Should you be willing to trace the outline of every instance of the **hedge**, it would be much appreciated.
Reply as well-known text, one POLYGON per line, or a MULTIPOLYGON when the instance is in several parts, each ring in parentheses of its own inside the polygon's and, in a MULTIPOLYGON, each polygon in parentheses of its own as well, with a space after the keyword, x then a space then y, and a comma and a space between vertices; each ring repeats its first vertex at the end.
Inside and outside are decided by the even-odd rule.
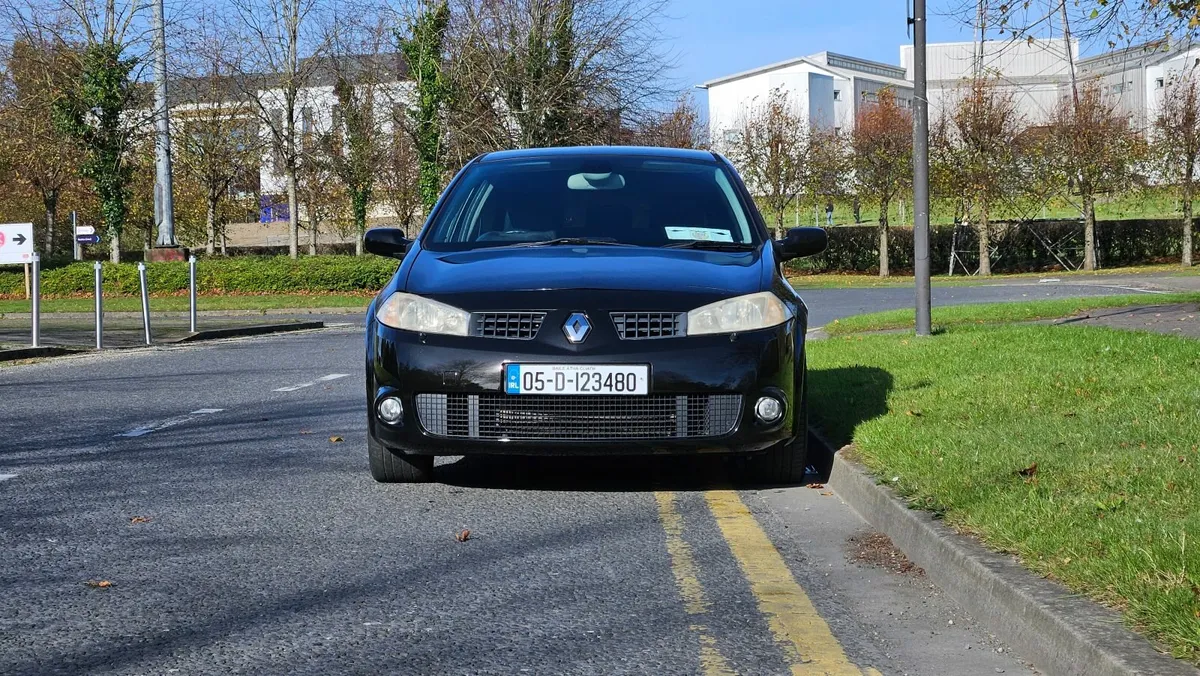
MULTIPOLYGON (((314 256, 293 260, 287 257, 202 258, 197 265, 198 286, 201 293, 230 294, 304 293, 359 293, 375 292, 384 287, 398 266, 398 261, 374 256, 314 256)), ((93 262, 76 262, 42 271, 42 293, 45 298, 92 294, 94 286, 93 262)), ((187 262, 147 263, 147 279, 151 294, 166 295, 186 293, 188 286, 188 267, 187 262)), ((132 263, 113 264, 104 263, 104 293, 111 295, 137 295, 139 291, 137 265, 132 263)), ((24 298, 24 277, 21 268, 2 268, 0 272, 0 297, 24 298)))
MULTIPOLYGON (((991 261, 993 273, 1026 272, 1063 269, 1063 262, 1077 268, 1083 259, 1083 224, 1079 221, 1046 220, 1039 221, 993 223, 990 232, 993 249, 991 261)), ((1097 222, 1097 256, 1101 268, 1180 261, 1182 221, 1175 219, 1132 219, 1097 222)), ((788 264, 797 273, 865 273, 878 271, 878 226, 835 226, 827 228, 829 247, 823 254, 788 264)), ((974 227, 945 225, 930 227, 931 268, 935 275, 949 272, 951 249, 956 253, 955 273, 962 273, 964 264, 971 272, 978 267, 978 236, 974 227)), ((893 273, 911 272, 913 265, 912 227, 889 227, 889 265, 893 273)), ((1199 226, 1193 234, 1200 235, 1199 226)))

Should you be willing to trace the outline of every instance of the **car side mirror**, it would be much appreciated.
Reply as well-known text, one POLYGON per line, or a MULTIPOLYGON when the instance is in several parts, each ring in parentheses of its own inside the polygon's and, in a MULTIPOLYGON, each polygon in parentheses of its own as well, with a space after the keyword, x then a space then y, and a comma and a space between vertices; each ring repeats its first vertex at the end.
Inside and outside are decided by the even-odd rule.
POLYGON ((828 236, 824 228, 818 227, 799 227, 789 229, 784 239, 776 241, 776 249, 779 254, 779 258, 784 261, 815 255, 825 250, 828 244, 828 236))
POLYGON ((402 258, 407 252, 412 242, 404 236, 404 231, 394 228, 374 228, 367 231, 364 236, 364 247, 366 251, 373 254, 387 257, 402 258))

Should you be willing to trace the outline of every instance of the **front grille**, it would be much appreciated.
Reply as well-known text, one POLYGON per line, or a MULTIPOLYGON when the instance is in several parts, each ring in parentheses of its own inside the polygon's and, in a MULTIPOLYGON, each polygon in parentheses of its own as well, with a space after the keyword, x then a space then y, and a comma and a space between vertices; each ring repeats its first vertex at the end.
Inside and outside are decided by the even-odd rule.
POLYGON ((545 312, 477 312, 472 315, 472 335, 479 337, 530 340, 536 336, 545 316, 545 312))
POLYGON ((739 421, 743 398, 736 394, 716 394, 625 396, 578 395, 511 395, 487 393, 483 394, 417 394, 415 402, 420 424, 429 433, 437 436, 505 440, 620 440, 718 437, 730 433, 739 421))
POLYGON ((619 337, 623 340, 633 340, 671 337, 683 335, 683 315, 679 313, 655 312, 612 312, 610 315, 619 337))

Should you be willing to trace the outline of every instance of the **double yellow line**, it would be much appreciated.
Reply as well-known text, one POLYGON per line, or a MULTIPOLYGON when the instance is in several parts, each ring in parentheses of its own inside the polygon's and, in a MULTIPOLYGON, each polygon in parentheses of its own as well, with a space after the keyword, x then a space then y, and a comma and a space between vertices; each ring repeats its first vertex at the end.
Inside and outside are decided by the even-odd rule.
MULTIPOLYGON (((879 672, 871 668, 860 669, 851 662, 805 592, 795 580, 778 551, 735 491, 706 491, 705 498, 730 549, 749 585, 776 641, 785 653, 792 675, 857 676, 878 676, 879 672)), ((701 667, 705 676, 727 676, 735 673, 719 650, 715 639, 698 620, 710 610, 690 547, 683 537, 683 519, 675 505, 677 496, 671 492, 657 492, 655 496, 675 579, 687 613, 698 618, 691 628, 699 637, 701 667)))

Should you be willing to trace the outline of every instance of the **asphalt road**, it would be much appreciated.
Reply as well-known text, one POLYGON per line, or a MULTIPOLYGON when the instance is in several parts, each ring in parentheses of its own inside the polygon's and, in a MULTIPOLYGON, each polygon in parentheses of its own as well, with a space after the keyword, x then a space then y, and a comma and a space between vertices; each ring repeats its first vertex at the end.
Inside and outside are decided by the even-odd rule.
POLYGON ((919 573, 897 564, 886 544, 872 543, 864 523, 827 490, 808 488, 757 490, 735 485, 737 474, 724 462, 687 460, 443 460, 429 485, 379 485, 366 471, 361 329, 347 328, 165 348, 118 351, 0 368, 0 674, 732 674, 1030 674, 1010 648, 992 640, 919 573))

